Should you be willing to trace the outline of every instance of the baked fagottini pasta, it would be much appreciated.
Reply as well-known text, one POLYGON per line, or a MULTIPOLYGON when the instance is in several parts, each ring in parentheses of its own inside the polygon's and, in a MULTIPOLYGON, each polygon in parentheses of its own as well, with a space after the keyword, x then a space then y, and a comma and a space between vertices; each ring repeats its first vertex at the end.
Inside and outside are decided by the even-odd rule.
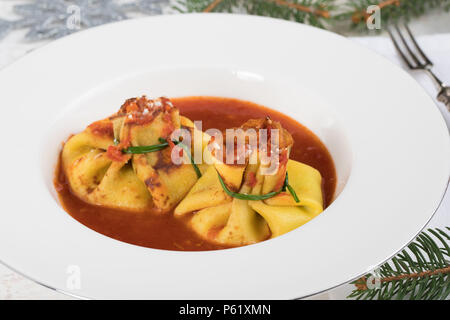
POLYGON ((92 123, 83 131, 70 137, 64 145, 55 182, 63 207, 78 221, 99 232, 122 241, 153 248, 176 250, 212 250, 252 244, 284 234, 306 223, 322 212, 332 199, 335 181, 335 173, 332 159, 323 144, 310 131, 293 120, 275 111, 244 101, 224 98, 196 97, 169 99, 164 97, 152 100, 144 97, 127 99, 117 112, 110 117, 92 123), (268 132, 269 138, 264 145, 261 134, 256 136, 256 143, 250 144, 249 131, 256 132, 268 132), (225 143, 231 129, 239 133, 233 139, 233 147, 225 143), (239 136, 243 134, 244 148, 240 156, 236 153, 239 136), (211 132, 212 128, 223 134, 221 143, 211 132), (201 138, 199 144, 191 140, 193 136, 201 138), (202 120, 202 128, 193 123, 202 120), (271 140, 277 132, 277 144, 271 140), (178 162, 174 161, 173 155, 178 155, 178 162), (199 158, 195 155, 199 150, 201 154, 199 158))

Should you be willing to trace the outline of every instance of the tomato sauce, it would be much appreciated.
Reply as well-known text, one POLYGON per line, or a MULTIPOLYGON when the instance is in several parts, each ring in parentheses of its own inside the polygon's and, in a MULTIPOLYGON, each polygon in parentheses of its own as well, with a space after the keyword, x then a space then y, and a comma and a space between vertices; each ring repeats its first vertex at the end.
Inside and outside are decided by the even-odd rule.
MULTIPOLYGON (((190 217, 176 218, 170 213, 166 214, 159 214, 150 210, 146 212, 134 212, 97 206, 86 203, 74 195, 71 191, 67 180, 59 162, 55 179, 55 186, 64 209, 75 219, 84 225, 102 234, 115 239, 132 244, 151 248, 184 251, 198 251, 224 249, 230 247, 206 241, 190 230, 186 223, 190 217)), ((274 120, 279 121, 285 129, 290 132, 295 141, 289 158, 309 165, 319 170, 322 176, 322 186, 325 207, 331 203, 336 183, 336 174, 333 161, 328 151, 321 141, 308 129, 293 119, 281 113, 247 101, 227 98, 205 97, 185 97, 171 99, 172 103, 180 110, 180 114, 194 121, 202 120, 202 131, 212 128, 223 130, 227 128, 238 127, 249 119, 262 118, 268 116, 274 120)))

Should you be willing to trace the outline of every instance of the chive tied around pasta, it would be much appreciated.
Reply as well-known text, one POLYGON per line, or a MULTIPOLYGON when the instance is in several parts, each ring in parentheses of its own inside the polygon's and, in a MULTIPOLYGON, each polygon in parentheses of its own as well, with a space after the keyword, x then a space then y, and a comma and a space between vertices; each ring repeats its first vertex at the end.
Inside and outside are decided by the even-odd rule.
MULTIPOLYGON (((296 203, 299 203, 300 201, 295 191, 288 181, 288 173, 286 172, 285 179, 282 188, 278 191, 274 191, 266 194, 260 195, 254 195, 238 193, 229 190, 219 173, 218 172, 218 177, 221 185, 226 194, 234 198, 245 200, 253 200, 255 201, 268 199, 274 197, 287 189, 294 199, 296 203)), ((125 153, 130 154, 141 154, 159 151, 166 148, 170 145, 165 138, 159 138, 160 144, 158 144, 147 146, 134 146, 121 150, 125 153)), ((186 151, 189 156, 192 165, 195 171, 198 178, 202 177, 201 171, 195 163, 187 146, 180 141, 172 140, 175 145, 178 145, 186 151)))
MULTIPOLYGON (((166 148, 170 145, 167 140, 163 138, 158 138, 160 144, 151 145, 147 146, 131 146, 121 151, 127 154, 141 154, 159 151, 166 148)), ((201 171, 195 163, 191 155, 191 153, 188 147, 180 141, 172 140, 173 144, 178 145, 188 154, 189 158, 198 178, 202 177, 201 171)))
POLYGON ((294 189, 289 185, 288 180, 288 175, 287 171, 282 188, 278 191, 273 191, 269 193, 261 195, 255 195, 239 193, 234 192, 228 189, 219 172, 217 172, 220 183, 222 187, 226 194, 234 198, 245 200, 254 200, 252 201, 265 200, 271 198, 281 193, 286 191, 286 188, 290 192, 294 199, 296 203, 300 202, 300 201, 294 189))

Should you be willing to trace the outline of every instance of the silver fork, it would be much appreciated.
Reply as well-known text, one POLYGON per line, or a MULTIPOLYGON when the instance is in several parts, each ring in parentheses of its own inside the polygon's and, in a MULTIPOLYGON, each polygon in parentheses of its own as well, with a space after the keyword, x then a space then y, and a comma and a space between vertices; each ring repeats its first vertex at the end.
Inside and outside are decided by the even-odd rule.
POLYGON ((408 67, 412 70, 421 70, 426 72, 433 80, 433 81, 437 86, 439 91, 437 97, 438 101, 444 103, 450 112, 450 87, 445 85, 433 72, 431 69, 433 64, 424 53, 418 44, 407 24, 406 23, 402 25, 406 32, 404 36, 397 24, 387 28, 387 30, 397 51, 408 67), (397 33, 397 37, 393 35, 397 33), (401 41, 397 40, 398 37, 401 41))

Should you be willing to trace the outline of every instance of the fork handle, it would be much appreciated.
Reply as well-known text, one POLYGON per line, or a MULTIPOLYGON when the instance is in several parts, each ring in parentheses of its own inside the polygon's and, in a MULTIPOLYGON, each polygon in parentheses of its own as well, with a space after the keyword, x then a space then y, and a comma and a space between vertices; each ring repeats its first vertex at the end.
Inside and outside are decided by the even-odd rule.
POLYGON ((427 68, 424 70, 428 72, 427 73, 433 80, 437 86, 439 91, 437 96, 437 100, 441 102, 447 107, 448 111, 450 111, 450 88, 449 86, 445 86, 443 82, 432 72, 431 68, 427 68))
POLYGON ((439 92, 437 98, 437 100, 445 104, 449 112, 450 110, 450 87, 448 86, 443 86, 439 92))

